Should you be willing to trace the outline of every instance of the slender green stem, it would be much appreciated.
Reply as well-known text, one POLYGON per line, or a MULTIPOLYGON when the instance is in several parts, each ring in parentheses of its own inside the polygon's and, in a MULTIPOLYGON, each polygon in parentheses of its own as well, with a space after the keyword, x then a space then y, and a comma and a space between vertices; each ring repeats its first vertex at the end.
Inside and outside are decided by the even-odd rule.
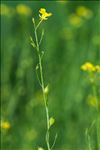
POLYGON ((88 134, 88 139, 89 145, 88 149, 91 150, 92 150, 91 144, 90 141, 90 136, 88 134))
POLYGON ((56 133, 54 141, 51 147, 51 150, 52 150, 56 142, 57 136, 57 135, 56 133))
POLYGON ((93 96, 96 98, 97 103, 96 101, 96 128, 97 138, 97 142, 98 150, 100 150, 100 146, 99 141, 100 137, 99 136, 99 120, 98 116, 99 112, 98 100, 96 86, 94 82, 92 85, 93 96))
POLYGON ((94 120, 89 128, 86 129, 86 135, 88 143, 88 150, 92 150, 91 140, 91 136, 90 135, 91 131, 94 126, 96 122, 96 120, 94 120))
POLYGON ((33 23, 34 23, 34 27, 35 31, 33 32, 35 32, 36 46, 38 57, 39 62, 40 76, 41 84, 43 95, 44 102, 45 106, 46 115, 47 125, 46 140, 46 142, 48 150, 51 150, 50 146, 49 135, 49 127, 50 129, 49 120, 49 112, 48 108, 47 99, 45 93, 45 88, 43 75, 42 62, 41 56, 40 53, 40 49, 38 39, 37 33, 37 29, 42 21, 42 19, 37 26, 36 28, 35 24, 35 20, 33 23))
POLYGON ((96 89, 96 86, 94 82, 92 85, 93 96, 96 98, 96 106, 97 114, 99 112, 98 101, 96 89))
POLYGON ((35 29, 37 30, 40 25, 41 24, 43 20, 42 21, 42 18, 38 24, 35 29))

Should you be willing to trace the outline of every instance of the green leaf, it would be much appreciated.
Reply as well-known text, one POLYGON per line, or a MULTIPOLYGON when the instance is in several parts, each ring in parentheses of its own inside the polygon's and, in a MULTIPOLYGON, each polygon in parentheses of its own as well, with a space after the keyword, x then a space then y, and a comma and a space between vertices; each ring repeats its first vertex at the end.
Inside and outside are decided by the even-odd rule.
POLYGON ((34 18, 33 17, 32 19, 33 25, 35 22, 34 18))
POLYGON ((44 34, 44 30, 42 30, 41 37, 40 36, 39 46, 41 44, 44 34))
POLYGON ((47 96, 49 92, 49 85, 47 85, 44 90, 44 92, 47 96))
POLYGON ((55 120, 52 116, 49 120, 49 122, 50 128, 55 122, 55 120))
POLYGON ((32 43, 33 39, 30 35, 30 40, 32 43))
POLYGON ((36 70, 40 69, 39 68, 38 63, 36 66, 36 70))
POLYGON ((38 147, 38 150, 44 150, 44 148, 40 147, 38 147))
POLYGON ((30 36, 31 45, 35 48, 36 47, 35 42, 34 42, 32 37, 30 36))
POLYGON ((44 35, 44 30, 43 28, 41 36, 43 37, 44 35))

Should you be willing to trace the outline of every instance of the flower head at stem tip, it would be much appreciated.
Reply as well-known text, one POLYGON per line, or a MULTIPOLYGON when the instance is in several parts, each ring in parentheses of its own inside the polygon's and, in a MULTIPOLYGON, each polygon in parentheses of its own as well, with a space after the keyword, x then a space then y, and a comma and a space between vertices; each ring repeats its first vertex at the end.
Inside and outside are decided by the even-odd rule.
POLYGON ((52 16, 52 13, 50 13, 46 12, 46 9, 42 8, 39 10, 40 15, 39 13, 40 20, 47 20, 48 18, 48 17, 52 16))

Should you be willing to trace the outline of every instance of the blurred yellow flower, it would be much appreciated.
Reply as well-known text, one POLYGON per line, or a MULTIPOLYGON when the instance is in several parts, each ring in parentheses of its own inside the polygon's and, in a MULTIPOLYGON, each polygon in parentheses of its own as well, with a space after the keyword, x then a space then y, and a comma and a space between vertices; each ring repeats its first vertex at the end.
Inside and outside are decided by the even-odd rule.
POLYGON ((4 129, 10 129, 11 127, 10 123, 8 121, 2 122, 1 120, 1 128, 4 129))
POLYGON ((78 16, 75 14, 71 14, 69 17, 69 23, 74 26, 79 27, 82 25, 82 19, 78 16))
POLYGON ((98 65, 95 66, 96 71, 100 71, 100 66, 98 65))
POLYGON ((87 101, 88 105, 94 107, 98 107, 99 103, 98 105, 98 101, 97 97, 90 95, 89 94, 87 101))
POLYGON ((26 15, 27 16, 31 15, 32 11, 31 8, 23 4, 20 4, 16 6, 16 10, 18 14, 22 15, 26 15))
POLYGON ((84 6, 79 6, 78 8, 77 6, 76 13, 77 15, 81 17, 84 17, 88 19, 92 17, 93 16, 93 12, 88 8, 87 8, 84 6))
POLYGON ((49 16, 50 17, 52 14, 53 13, 47 13, 46 10, 47 9, 41 8, 39 11, 40 14, 39 15, 40 19, 43 20, 47 20, 49 16))
POLYGON ((88 62, 87 62, 81 66, 81 69, 84 71, 95 71, 96 70, 94 65, 92 63, 88 62))
POLYGON ((92 63, 88 62, 87 62, 81 66, 81 69, 84 71, 91 71, 89 72, 94 71, 100 71, 100 65, 93 65, 92 63))

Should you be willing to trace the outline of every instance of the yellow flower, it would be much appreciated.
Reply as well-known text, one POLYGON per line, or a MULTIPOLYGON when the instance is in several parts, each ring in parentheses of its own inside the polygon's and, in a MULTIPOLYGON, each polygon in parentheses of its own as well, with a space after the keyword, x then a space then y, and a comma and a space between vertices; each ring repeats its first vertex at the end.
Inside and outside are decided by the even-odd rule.
POLYGON ((16 10, 18 14, 22 15, 26 15, 27 16, 31 15, 32 11, 31 8, 25 5, 21 4, 20 4, 16 6, 16 10))
POLYGON ((95 68, 96 71, 100 71, 100 66, 98 65, 96 65, 95 68))
POLYGON ((83 23, 81 18, 75 14, 71 14, 69 17, 69 23, 74 26, 76 27, 80 27, 82 24, 83 23))
POLYGON ((98 101, 97 97, 95 97, 91 95, 89 95, 87 99, 87 101, 88 105, 94 107, 98 107, 99 104, 98 101))
POLYGON ((81 66, 81 69, 84 71, 95 71, 96 70, 94 65, 89 62, 87 62, 81 66))
POLYGON ((78 16, 87 18, 87 19, 92 17, 93 14, 91 10, 83 6, 79 6, 76 10, 76 12, 78 16))
POLYGON ((47 20, 49 16, 50 17, 52 14, 53 13, 47 13, 46 10, 47 9, 41 8, 39 11, 40 14, 39 15, 40 19, 43 20, 47 20))
POLYGON ((11 127, 10 123, 7 121, 3 122, 1 122, 1 128, 4 129, 10 129, 11 127))

